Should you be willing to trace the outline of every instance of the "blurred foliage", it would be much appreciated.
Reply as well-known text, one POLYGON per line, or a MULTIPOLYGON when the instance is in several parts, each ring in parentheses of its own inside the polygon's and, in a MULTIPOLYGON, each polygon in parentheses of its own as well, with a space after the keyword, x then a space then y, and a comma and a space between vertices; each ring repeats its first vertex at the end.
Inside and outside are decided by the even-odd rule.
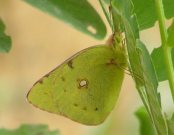
POLYGON ((1 19, 0 20, 0 52, 9 52, 11 48, 11 44, 13 44, 11 42, 11 38, 5 34, 5 26, 1 19))
POLYGON ((140 135, 155 135, 154 127, 153 126, 150 119, 148 114, 145 108, 143 107, 139 108, 135 113, 135 114, 138 119, 140 124, 140 129, 139 127, 140 133, 140 135))
POLYGON ((48 130, 48 126, 44 125, 21 125, 21 127, 18 127, 20 128, 14 130, 4 129, 0 129, 0 135, 60 135, 58 131, 50 131, 48 130))

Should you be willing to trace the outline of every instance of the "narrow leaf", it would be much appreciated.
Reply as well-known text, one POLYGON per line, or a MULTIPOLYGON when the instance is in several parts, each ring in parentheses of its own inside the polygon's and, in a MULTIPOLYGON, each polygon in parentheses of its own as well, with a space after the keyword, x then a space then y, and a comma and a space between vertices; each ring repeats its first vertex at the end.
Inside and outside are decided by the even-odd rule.
POLYGON ((79 0, 81 1, 75 0, 23 0, 26 2, 37 8, 66 22, 70 24, 76 28, 77 29, 83 32, 96 38, 101 39, 105 37, 106 33, 106 29, 105 25, 100 17, 93 7, 91 6, 87 0, 79 0))
MULTIPOLYGON (((159 95, 157 91, 158 83, 156 78, 156 74, 155 73, 154 68, 151 61, 150 56, 147 50, 144 45, 140 42, 137 42, 137 46, 139 50, 140 58, 140 60, 142 68, 141 67, 143 74, 144 86, 146 93, 147 98, 149 106, 149 108, 152 120, 156 127, 157 131, 157 133, 161 135, 166 134, 167 134, 167 128, 165 122, 165 121, 161 108, 159 95)), ((141 87, 138 88, 141 89, 141 87)))
POLYGON ((153 126, 146 110, 144 107, 142 107, 138 109, 135 113, 135 114, 139 121, 140 125, 140 130, 139 128, 140 134, 141 135, 155 135, 154 127, 153 126))
POLYGON ((44 125, 20 125, 22 126, 17 129, 13 130, 4 129, 0 129, 0 135, 59 135, 58 131, 50 131, 48 130, 48 126, 44 125))
POLYGON ((109 10, 108 12, 109 7, 108 6, 103 0, 99 0, 100 6, 101 6, 107 20, 112 30, 113 30, 113 25, 111 20, 110 17, 109 10), (108 9, 107 8, 105 7, 108 7, 108 9))
POLYGON ((140 51, 141 55, 140 56, 142 65, 145 71, 143 71, 149 74, 145 74, 148 76, 149 80, 153 85, 153 86, 157 91, 158 86, 158 82, 155 69, 152 62, 151 58, 147 49, 145 45, 139 40, 137 40, 137 47, 140 51))
POLYGON ((0 20, 0 52, 6 52, 6 53, 10 51, 12 42, 11 43, 11 38, 5 34, 5 26, 1 19, 0 20))
POLYGON ((128 53, 131 71, 135 80, 136 84, 136 86, 139 92, 143 102, 155 127, 157 132, 159 135, 163 135, 167 134, 167 129, 165 121, 165 119, 161 110, 160 102, 159 99, 159 95, 157 92, 157 83, 156 76, 153 72, 154 69, 148 52, 144 45, 139 41, 139 34, 137 30, 138 25, 137 27, 136 19, 135 15, 133 11, 134 11, 132 4, 130 0, 126 0, 122 1, 118 0, 113 0, 113 5, 115 8, 116 13, 122 18, 122 21, 124 25, 125 31, 126 40, 128 53))

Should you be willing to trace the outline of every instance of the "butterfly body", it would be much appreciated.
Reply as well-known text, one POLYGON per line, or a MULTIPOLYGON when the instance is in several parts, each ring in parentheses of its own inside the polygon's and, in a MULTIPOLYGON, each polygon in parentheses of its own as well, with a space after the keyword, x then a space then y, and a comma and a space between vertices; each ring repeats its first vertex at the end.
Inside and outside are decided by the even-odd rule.
POLYGON ((123 50, 119 48, 116 52, 111 46, 101 45, 100 46, 96 46, 83 50, 72 57, 59 66, 48 74, 46 75, 37 82, 34 85, 28 94, 28 101, 39 108, 50 112, 63 115, 75 121, 88 125, 96 125, 102 123, 108 115, 112 110, 115 105, 116 100, 119 94, 124 75, 123 67, 126 67, 126 60, 125 55, 123 50))

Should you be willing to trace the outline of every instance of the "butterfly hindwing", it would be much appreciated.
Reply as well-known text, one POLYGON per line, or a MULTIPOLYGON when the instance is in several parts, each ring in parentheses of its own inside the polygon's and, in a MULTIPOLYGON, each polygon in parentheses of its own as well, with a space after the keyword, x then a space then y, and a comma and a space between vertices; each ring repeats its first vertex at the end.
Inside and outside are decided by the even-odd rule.
POLYGON ((51 72, 42 78, 33 86, 28 94, 28 100, 34 105, 41 109, 54 113, 63 115, 75 121, 85 124, 90 125, 94 125, 99 124, 104 121, 113 108, 118 97, 123 79, 124 71, 118 67, 118 56, 114 52, 111 47, 107 46, 96 46, 84 50, 75 55, 66 61, 51 72))

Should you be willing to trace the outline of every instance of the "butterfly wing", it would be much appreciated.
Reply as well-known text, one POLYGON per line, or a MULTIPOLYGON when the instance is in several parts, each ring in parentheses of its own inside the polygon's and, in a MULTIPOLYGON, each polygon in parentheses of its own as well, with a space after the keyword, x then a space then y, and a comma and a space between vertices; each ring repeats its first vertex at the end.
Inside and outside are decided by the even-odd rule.
POLYGON ((114 107, 116 100, 118 97, 123 79, 124 71, 118 67, 117 62, 118 58, 113 51, 110 46, 96 46, 84 50, 78 53, 66 61, 51 72, 43 77, 37 82, 34 85, 31 89, 28 94, 28 101, 39 108, 50 112, 63 115, 75 121, 88 125, 96 125, 102 123, 114 107))

